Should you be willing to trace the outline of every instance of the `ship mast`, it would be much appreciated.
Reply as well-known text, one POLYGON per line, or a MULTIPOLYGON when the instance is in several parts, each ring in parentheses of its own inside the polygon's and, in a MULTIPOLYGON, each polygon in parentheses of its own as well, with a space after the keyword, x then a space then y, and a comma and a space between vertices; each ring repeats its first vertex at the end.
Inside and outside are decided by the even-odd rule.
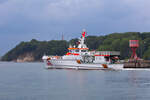
POLYGON ((80 37, 79 41, 80 45, 79 43, 78 48, 86 48, 88 47, 84 44, 85 38, 87 34, 86 30, 84 29, 83 28, 81 39, 80 37))

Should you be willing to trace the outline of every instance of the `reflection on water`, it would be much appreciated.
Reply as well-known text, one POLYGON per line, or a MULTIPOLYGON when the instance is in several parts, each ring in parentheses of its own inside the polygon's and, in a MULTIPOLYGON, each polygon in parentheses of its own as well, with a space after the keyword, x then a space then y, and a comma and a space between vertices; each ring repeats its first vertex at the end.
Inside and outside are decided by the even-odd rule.
POLYGON ((143 70, 122 70, 118 71, 90 70, 54 70, 56 69, 50 70, 43 69, 44 65, 43 63, 2 63, 1 61, 0 66, 0 100, 67 100, 102 100, 149 100, 150 96, 149 94, 150 92, 150 75, 149 71, 143 70))

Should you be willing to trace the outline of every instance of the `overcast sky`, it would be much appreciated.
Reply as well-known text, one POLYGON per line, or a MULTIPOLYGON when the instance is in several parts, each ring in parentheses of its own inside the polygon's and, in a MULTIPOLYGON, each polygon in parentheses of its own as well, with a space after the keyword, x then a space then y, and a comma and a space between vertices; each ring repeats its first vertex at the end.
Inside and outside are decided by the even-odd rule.
POLYGON ((79 37, 80 33, 83 28, 87 30, 88 35, 104 35, 115 32, 127 32, 131 31, 146 32, 150 32, 150 12, 149 14, 150 6, 150 0, 0 0, 0 55, 2 55, 22 41, 28 41, 34 38, 40 40, 44 40, 61 39, 61 34, 64 34, 64 38, 68 40, 75 37, 79 37))

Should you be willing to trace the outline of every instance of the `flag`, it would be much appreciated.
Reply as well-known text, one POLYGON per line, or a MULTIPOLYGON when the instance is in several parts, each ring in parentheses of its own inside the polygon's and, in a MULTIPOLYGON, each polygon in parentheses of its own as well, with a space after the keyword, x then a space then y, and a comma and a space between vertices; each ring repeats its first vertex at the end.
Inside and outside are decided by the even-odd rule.
POLYGON ((82 32, 82 36, 84 37, 88 34, 85 32, 86 31, 82 32))

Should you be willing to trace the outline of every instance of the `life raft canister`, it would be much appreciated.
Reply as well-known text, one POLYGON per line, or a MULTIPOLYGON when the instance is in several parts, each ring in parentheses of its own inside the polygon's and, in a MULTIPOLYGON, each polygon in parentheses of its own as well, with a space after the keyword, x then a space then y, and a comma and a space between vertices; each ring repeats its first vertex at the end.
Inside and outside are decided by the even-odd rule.
POLYGON ((59 59, 59 56, 54 56, 55 59, 59 59))
POLYGON ((49 57, 48 56, 47 61, 52 59, 49 57))
POLYGON ((102 64, 103 68, 107 68, 109 67, 105 64, 102 64))
POLYGON ((76 61, 78 62, 76 63, 81 64, 81 61, 79 60, 76 61))

